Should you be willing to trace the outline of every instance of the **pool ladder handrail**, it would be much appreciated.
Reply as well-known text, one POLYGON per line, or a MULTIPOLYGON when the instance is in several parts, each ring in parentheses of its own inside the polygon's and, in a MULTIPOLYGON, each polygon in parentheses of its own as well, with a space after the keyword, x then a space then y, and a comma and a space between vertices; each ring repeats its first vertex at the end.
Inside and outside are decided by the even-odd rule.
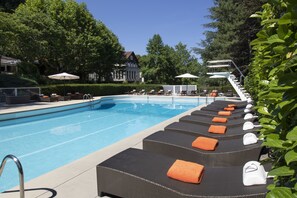
POLYGON ((91 94, 84 94, 83 97, 84 100, 87 99, 89 100, 91 105, 90 106, 92 110, 94 106, 93 103, 93 98, 91 94))
POLYGON ((1 176, 7 161, 9 158, 13 160, 17 166, 19 174, 20 191, 20 198, 25 198, 24 185, 24 176, 23 169, 21 163, 19 159, 13 155, 9 154, 4 157, 0 166, 0 178, 1 176))
POLYGON ((84 94, 83 97, 84 101, 85 99, 89 99, 91 102, 93 99, 93 98, 91 94, 84 94))

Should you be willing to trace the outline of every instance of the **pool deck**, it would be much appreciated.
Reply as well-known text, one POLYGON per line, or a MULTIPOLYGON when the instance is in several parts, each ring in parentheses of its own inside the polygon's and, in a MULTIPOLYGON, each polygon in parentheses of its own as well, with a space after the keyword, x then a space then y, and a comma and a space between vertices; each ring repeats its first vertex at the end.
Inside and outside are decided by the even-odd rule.
MULTIPOLYGON (((98 198, 97 191, 96 165, 116 154, 128 148, 137 148, 142 149, 142 140, 149 135, 159 130, 163 130, 167 125, 173 122, 178 121, 180 117, 190 114, 192 111, 200 109, 203 105, 201 105, 184 113, 158 124, 132 136, 107 147, 103 149, 90 154, 82 158, 36 178, 25 183, 25 197, 28 198, 79 198, 98 198)), ((48 102, 43 102, 21 105, 0 105, 0 113, 11 113, 21 111, 31 110, 43 108, 47 108, 87 102, 84 100, 70 100, 72 101, 48 102)), ((17 187, 0 194, 0 198, 14 198, 19 197, 18 187, 17 187)), ((97 97, 94 99, 98 99, 101 97, 97 97)))

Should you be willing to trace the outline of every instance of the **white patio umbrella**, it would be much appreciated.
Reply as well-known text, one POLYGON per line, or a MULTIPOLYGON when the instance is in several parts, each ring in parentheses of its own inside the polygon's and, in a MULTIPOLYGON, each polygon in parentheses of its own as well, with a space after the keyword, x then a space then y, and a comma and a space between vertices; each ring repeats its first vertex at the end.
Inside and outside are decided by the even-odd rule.
POLYGON ((64 97, 65 95, 65 80, 73 80, 78 79, 81 77, 71 74, 69 74, 65 72, 61 73, 47 76, 51 79, 62 80, 64 81, 64 97))
MULTIPOLYGON (((197 76, 193 75, 189 73, 184 73, 186 74, 179 75, 174 78, 200 78, 197 76)), ((187 83, 187 87, 186 90, 187 88, 186 92, 188 92, 188 85, 187 83)))
POLYGON ((212 76, 208 77, 213 79, 216 78, 226 78, 226 76, 220 75, 212 75, 214 76, 212 76))
POLYGON ((177 78, 200 78, 197 76, 193 75, 189 73, 187 73, 174 77, 177 78))

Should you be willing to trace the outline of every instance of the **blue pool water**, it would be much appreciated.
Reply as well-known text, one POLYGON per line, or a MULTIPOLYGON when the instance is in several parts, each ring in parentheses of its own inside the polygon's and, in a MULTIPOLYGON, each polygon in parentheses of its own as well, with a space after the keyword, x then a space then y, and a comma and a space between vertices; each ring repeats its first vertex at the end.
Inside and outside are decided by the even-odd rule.
MULTIPOLYGON (((180 100, 171 98, 161 100, 135 99, 129 100, 125 99, 109 99, 96 105, 92 108, 88 107, 78 109, 70 111, 61 112, 57 114, 50 114, 9 121, 0 127, 0 160, 7 154, 12 154, 18 157, 23 165, 25 176, 25 181, 32 179, 96 151, 116 142, 186 111, 199 105, 202 101, 198 102, 197 99, 180 100)), ((18 185, 18 172, 14 163, 9 159, 0 180, 0 192, 18 185)))

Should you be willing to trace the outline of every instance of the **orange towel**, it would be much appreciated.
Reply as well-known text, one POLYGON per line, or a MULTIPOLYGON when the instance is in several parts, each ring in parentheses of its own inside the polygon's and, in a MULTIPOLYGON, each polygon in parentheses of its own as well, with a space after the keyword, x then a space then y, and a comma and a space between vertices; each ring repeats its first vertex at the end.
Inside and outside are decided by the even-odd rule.
POLYGON ((225 107, 224 110, 227 111, 234 111, 234 107, 225 107))
POLYGON ((232 115, 231 111, 220 111, 219 110, 218 115, 223 116, 228 116, 232 115))
POLYGON ((236 108, 238 106, 234 104, 228 104, 228 107, 231 107, 236 108))
POLYGON ((200 183, 203 175, 204 167, 205 166, 196 163, 180 160, 176 160, 169 169, 167 173, 167 176, 171 178, 185 182, 192 183, 200 183))
POLYGON ((226 123, 228 121, 227 118, 215 117, 212 119, 212 122, 222 123, 226 123))
POLYGON ((218 143, 218 140, 213 138, 201 137, 199 137, 195 139, 192 143, 192 147, 198 148, 204 150, 215 150, 216 147, 218 143))
POLYGON ((208 130, 208 132, 220 134, 224 134, 225 133, 227 128, 225 127, 227 126, 212 125, 211 125, 208 130))

